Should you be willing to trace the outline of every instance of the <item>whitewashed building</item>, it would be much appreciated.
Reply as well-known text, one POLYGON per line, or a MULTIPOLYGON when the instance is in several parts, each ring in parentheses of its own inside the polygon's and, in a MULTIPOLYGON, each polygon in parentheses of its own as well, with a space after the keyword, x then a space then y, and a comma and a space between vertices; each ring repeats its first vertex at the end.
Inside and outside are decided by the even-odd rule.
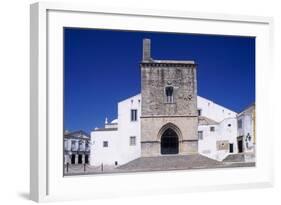
POLYGON ((255 104, 253 104, 241 112, 237 115, 237 125, 238 129, 237 138, 238 153, 244 153, 245 155, 245 161, 254 161, 255 159, 255 104))
POLYGON ((67 164, 88 164, 90 160, 90 138, 89 134, 81 130, 77 131, 70 132, 66 131, 65 130, 64 137, 64 163, 67 164))
POLYGON ((198 109, 198 116, 199 121, 198 126, 198 136, 199 140, 198 147, 198 152, 203 155, 216 160, 221 161, 230 154, 237 153, 237 145, 236 141, 237 135, 237 113, 234 112, 213 102, 199 96, 197 97, 198 109))
POLYGON ((91 165, 98 166, 102 164, 107 165, 113 165, 117 166, 128 162, 139 157, 140 157, 141 146, 140 145, 140 119, 141 99, 141 95, 139 94, 118 103, 118 118, 109 123, 106 119, 104 128, 97 128, 91 132, 91 138, 92 142, 91 151, 91 165))
MULTIPOLYGON (((105 165, 119 166, 135 159, 141 157, 140 126, 141 100, 141 93, 118 103, 118 118, 110 122, 108 122, 106 118, 104 128, 97 128, 91 132, 91 139, 92 143, 91 150, 90 164, 94 166, 105 165)), ((211 101, 201 97, 197 96, 199 122, 198 125, 198 135, 199 139, 198 148, 199 153, 213 159, 221 161, 227 156, 232 153, 237 153, 237 122, 236 113, 211 101)))

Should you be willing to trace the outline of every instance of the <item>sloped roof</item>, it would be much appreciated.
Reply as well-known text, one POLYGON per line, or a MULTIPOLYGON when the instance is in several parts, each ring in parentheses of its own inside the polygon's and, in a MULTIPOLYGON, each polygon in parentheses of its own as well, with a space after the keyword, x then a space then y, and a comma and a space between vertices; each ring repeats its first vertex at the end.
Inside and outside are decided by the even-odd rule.
POLYGON ((94 132, 99 131, 116 131, 119 129, 117 128, 97 128, 93 130, 94 132))
POLYGON ((198 119, 198 125, 214 125, 219 124, 219 123, 209 118, 203 116, 199 116, 198 119))
POLYGON ((255 111, 255 103, 253 103, 251 104, 242 111, 239 113, 238 112, 238 116, 240 116, 247 113, 253 113, 251 112, 255 111))
POLYGON ((82 130, 76 130, 78 131, 69 132, 65 133, 64 136, 65 137, 77 137, 77 135, 81 135, 83 136, 78 138, 90 138, 90 135, 84 131, 82 130))

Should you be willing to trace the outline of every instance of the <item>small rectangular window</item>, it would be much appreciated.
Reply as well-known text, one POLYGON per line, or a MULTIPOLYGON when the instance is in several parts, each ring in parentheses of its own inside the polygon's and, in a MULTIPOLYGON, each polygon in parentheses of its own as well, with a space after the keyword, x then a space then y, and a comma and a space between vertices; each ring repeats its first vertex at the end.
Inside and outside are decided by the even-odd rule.
POLYGON ((64 140, 64 149, 67 149, 68 147, 68 141, 66 140, 64 140))
POLYGON ((77 141, 73 140, 71 142, 71 149, 72 151, 76 151, 76 142, 77 141))
POLYGON ((201 109, 198 109, 198 116, 201 116, 201 109))
POLYGON ((130 139, 130 146, 135 146, 136 144, 136 137, 135 136, 131 136, 130 139))
POLYGON ((238 128, 240 128, 241 130, 242 126, 242 119, 239 119, 238 122, 238 128))
POLYGON ((198 138, 199 140, 203 140, 203 131, 198 131, 198 138))
POLYGON ((103 147, 108 147, 108 141, 103 141, 103 147))
POLYGON ((230 143, 229 146, 229 153, 233 153, 233 143, 230 143))
POLYGON ((211 132, 214 132, 215 131, 215 127, 211 126, 210 129, 211 132))
POLYGON ((79 143, 79 151, 82 151, 84 147, 84 144, 82 140, 80 140, 79 143))
POLYGON ((131 112, 131 121, 137 121, 137 110, 136 109, 132 109, 131 112))

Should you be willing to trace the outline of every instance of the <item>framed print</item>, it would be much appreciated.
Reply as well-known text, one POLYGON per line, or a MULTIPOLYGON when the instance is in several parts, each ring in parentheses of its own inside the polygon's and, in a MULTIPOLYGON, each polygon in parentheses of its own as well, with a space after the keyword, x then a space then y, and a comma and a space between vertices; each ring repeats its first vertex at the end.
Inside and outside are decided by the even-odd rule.
POLYGON ((31 52, 31 180, 30 195, 32 200, 43 201, 123 196, 153 193, 167 193, 221 189, 260 187, 271 186, 273 182, 272 171, 273 167, 271 147, 274 139, 270 132, 270 116, 266 108, 270 106, 270 81, 272 34, 272 19, 268 17, 258 17, 195 13, 189 12, 162 11, 114 8, 97 8, 93 5, 45 3, 31 4, 31 34, 30 38, 31 52), (80 188, 74 190, 73 185, 80 188))

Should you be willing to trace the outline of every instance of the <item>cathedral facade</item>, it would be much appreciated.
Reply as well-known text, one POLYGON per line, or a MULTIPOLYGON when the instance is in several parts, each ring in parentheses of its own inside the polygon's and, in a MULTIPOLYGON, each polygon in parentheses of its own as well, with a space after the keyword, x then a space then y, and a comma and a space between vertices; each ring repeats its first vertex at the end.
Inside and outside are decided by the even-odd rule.
POLYGON ((151 43, 149 39, 143 39, 143 58, 140 63, 141 75, 141 93, 126 99, 118 103, 118 117, 110 122, 106 119, 104 128, 95 128, 91 133, 91 148, 90 165, 95 166, 105 165, 114 166, 122 165, 141 157, 154 157, 169 155, 179 155, 200 154, 216 160, 222 160, 230 154, 237 153, 237 113, 197 95, 197 64, 193 61, 165 60, 156 60, 151 57, 151 43))

